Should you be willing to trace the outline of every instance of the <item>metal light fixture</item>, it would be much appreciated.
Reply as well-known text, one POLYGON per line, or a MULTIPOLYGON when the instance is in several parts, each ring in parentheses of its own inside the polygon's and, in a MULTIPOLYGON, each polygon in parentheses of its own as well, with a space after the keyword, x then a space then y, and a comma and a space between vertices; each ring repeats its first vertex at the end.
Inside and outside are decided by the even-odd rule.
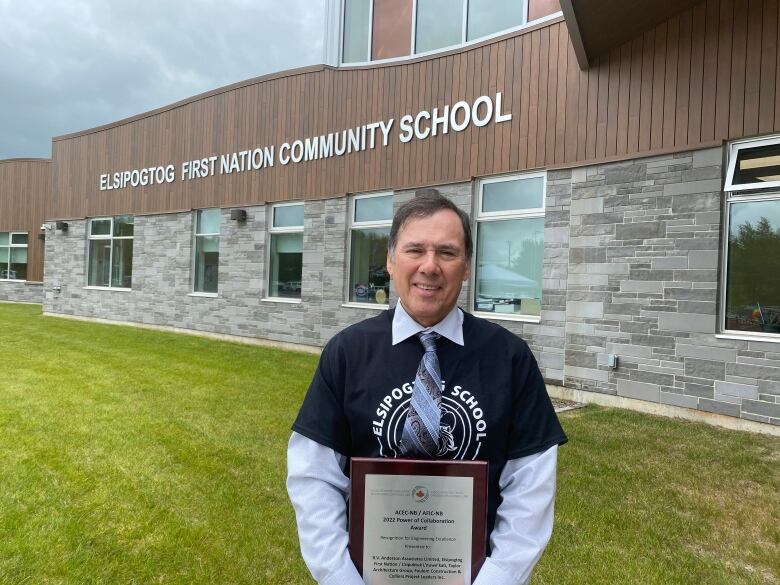
POLYGON ((244 222, 247 218, 247 214, 246 210, 242 209, 232 209, 230 213, 230 219, 235 221, 244 222))

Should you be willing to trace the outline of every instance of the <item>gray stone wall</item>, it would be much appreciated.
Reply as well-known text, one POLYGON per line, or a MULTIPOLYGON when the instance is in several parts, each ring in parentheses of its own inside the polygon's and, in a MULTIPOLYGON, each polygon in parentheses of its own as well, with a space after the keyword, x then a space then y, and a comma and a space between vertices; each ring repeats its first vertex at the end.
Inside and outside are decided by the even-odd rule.
POLYGON ((566 297, 566 340, 564 384, 568 387, 690 408, 780 425, 780 344, 716 337, 719 284, 719 258, 722 218, 722 150, 709 150, 575 169, 571 175, 568 279, 566 297), (619 356, 619 366, 613 370, 606 366, 609 353, 619 356))
POLYGON ((230 209, 222 210, 221 222, 218 296, 193 295, 193 212, 135 217, 132 290, 103 290, 86 287, 87 256, 86 221, 69 221, 69 232, 57 232, 47 239, 44 308, 45 312, 175 327, 307 345, 321 346, 333 335, 347 325, 376 314, 376 309, 343 307, 346 282, 346 199, 309 202, 305 203, 302 292, 300 302, 267 299, 267 231, 265 206, 247 207, 247 222, 230 221, 230 209))
MULTIPOLYGON (((540 322, 494 319, 529 343, 548 382, 575 388, 717 413, 780 425, 780 344, 716 336, 722 216, 721 149, 699 151, 575 169, 550 171, 547 177, 543 295, 540 322), (606 362, 610 353, 619 356, 619 367, 610 370, 606 362)), ((189 212, 136 217, 132 291, 97 290, 86 287, 86 221, 70 221, 70 231, 49 234, 46 245, 44 309, 49 312, 176 327, 321 347, 342 328, 378 313, 379 308, 349 306, 345 301, 348 282, 348 197, 305 203, 302 296, 300 303, 267 299, 267 206, 247 207, 247 222, 230 221, 228 209, 222 211, 218 296, 192 295, 193 214, 189 212)), ((474 215, 476 182, 441 185, 437 189, 474 215)), ((473 306, 472 284, 467 282, 458 301, 467 310, 473 306)), ((395 192, 395 207, 413 196, 413 191, 395 192)), ((390 306, 398 299, 391 284, 390 306)))
POLYGON ((43 300, 43 288, 42 283, 32 282, 0 281, 0 301, 32 303, 41 304, 43 300))

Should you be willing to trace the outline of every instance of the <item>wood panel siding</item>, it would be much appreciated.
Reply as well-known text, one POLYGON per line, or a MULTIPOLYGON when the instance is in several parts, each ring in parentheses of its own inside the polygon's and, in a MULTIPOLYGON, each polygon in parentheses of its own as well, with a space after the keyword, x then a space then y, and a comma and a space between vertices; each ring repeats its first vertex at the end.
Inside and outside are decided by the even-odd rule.
POLYGON ((39 282, 43 280, 43 266, 44 242, 37 237, 41 232, 40 227, 48 215, 52 189, 51 176, 51 161, 47 159, 10 159, 0 161, 0 232, 28 232, 28 273, 27 280, 39 282))
POLYGON ((273 201, 327 198, 351 193, 410 188, 508 172, 581 164, 708 146, 730 139, 780 131, 780 13, 777 0, 704 0, 595 59, 588 70, 580 71, 564 20, 560 19, 456 51, 395 63, 340 69, 318 66, 244 82, 109 126, 53 139, 54 202, 50 218, 86 217, 122 213, 153 213, 213 206, 229 207, 273 201), (402 143, 397 139, 401 116, 494 94, 501 91, 504 111, 512 113, 512 120, 402 143), (389 144, 353 154, 283 166, 278 161, 280 144, 394 118, 389 144), (261 146, 275 147, 274 167, 185 181, 180 178, 182 162, 261 146), (177 176, 174 183, 108 191, 99 190, 100 174, 174 164, 177 176))

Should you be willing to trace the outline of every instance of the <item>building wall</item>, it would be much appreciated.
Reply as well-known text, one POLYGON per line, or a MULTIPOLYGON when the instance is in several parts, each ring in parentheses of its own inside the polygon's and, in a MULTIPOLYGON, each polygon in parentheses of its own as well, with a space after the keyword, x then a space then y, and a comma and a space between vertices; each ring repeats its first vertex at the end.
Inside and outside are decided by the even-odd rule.
POLYGON ((579 69, 564 20, 552 21, 461 49, 412 60, 353 68, 310 67, 247 81, 103 127, 53 139, 54 184, 52 218, 77 218, 125 213, 161 213, 207 207, 257 204, 269 201, 335 198, 351 193, 390 189, 406 189, 524 170, 588 164, 611 158, 644 156, 672 150, 685 151, 719 144, 725 140, 780 131, 778 12, 775 0, 706 0, 597 58, 585 72, 579 69), (389 145, 341 156, 210 177, 151 186, 100 191, 100 174, 172 164, 179 176, 184 161, 282 143, 394 119, 389 145), (402 143, 398 139, 400 117, 490 95, 501 92, 503 113, 512 113, 512 120, 402 143))
MULTIPOLYGON (((135 216, 132 290, 100 290, 86 287, 87 254, 86 221, 71 221, 67 232, 57 232, 47 240, 46 288, 44 304, 45 312, 182 328, 316 346, 321 346, 346 326, 376 314, 382 309, 350 306, 345 302, 348 273, 348 198, 305 202, 302 295, 300 304, 266 300, 267 206, 246 207, 248 218, 244 224, 229 220, 229 209, 222 212, 219 267, 219 297, 192 295, 193 212, 135 216)), ((527 340, 536 354, 547 379, 561 381, 563 374, 566 239, 565 212, 555 211, 568 203, 571 171, 558 171, 548 182, 548 205, 554 205, 548 217, 544 299, 542 309, 542 324, 505 320, 498 321, 527 340)), ((439 190, 465 211, 473 214, 475 183, 468 182, 439 186, 439 190)), ((462 289, 458 304, 467 309, 474 302, 470 281, 462 289)), ((415 196, 413 191, 396 191, 393 198, 396 207, 415 196)), ((394 306, 397 296, 391 281, 390 304, 394 306)))
POLYGON ((43 285, 39 282, 0 281, 0 301, 21 302, 41 304, 43 300, 43 285))
MULTIPOLYGON (((542 305, 540 322, 495 319, 529 343, 549 383, 780 425, 780 344, 727 338, 717 335, 723 219, 723 143, 728 139, 780 131, 780 45, 776 1, 706 0, 595 60, 588 71, 579 70, 562 20, 459 50, 405 62, 352 69, 310 68, 242 83, 102 128, 55 139, 53 174, 56 198, 52 214, 71 219, 68 233, 52 233, 46 242, 45 311, 151 324, 320 346, 344 327, 376 313, 376 309, 346 305, 349 194, 393 189, 395 207, 412 198, 417 187, 436 187, 474 217, 478 179, 516 171, 547 168, 542 305), (173 163, 179 172, 181 161, 340 130, 473 98, 502 92, 512 121, 400 144, 393 137, 386 147, 323 160, 152 187, 99 192, 99 173, 173 163), (300 304, 266 300, 267 201, 305 200, 302 300, 300 304), (136 213, 132 291, 86 289, 86 218, 120 213, 136 213), (193 209, 205 207, 222 207, 218 298, 192 295, 193 209), (230 206, 248 210, 246 224, 229 220, 230 206), (610 354, 619 357, 617 369, 607 366, 610 354)), ((467 282, 460 296, 461 307, 473 307, 473 287, 467 282)))
POLYGON ((267 228, 265 206, 247 207, 247 222, 230 221, 229 210, 222 211, 219 268, 219 295, 215 297, 192 294, 193 212, 185 212, 135 217, 132 290, 107 290, 87 288, 87 254, 86 221, 71 221, 68 233, 58 233, 47 242, 46 289, 44 307, 46 312, 193 329, 222 334, 263 338, 277 341, 313 345, 321 345, 323 324, 333 332, 369 313, 365 310, 340 308, 340 303, 323 303, 325 296, 342 281, 337 278, 324 278, 326 256, 333 264, 344 263, 344 206, 332 201, 308 202, 305 208, 302 296, 300 304, 264 300, 267 228))
MULTIPOLYGON (((549 172, 547 180, 542 304, 540 323, 495 319, 529 343, 547 381, 571 388, 628 397, 780 425, 780 344, 717 337, 717 323, 722 212, 722 148, 711 149, 549 172), (618 355, 618 368, 608 368, 608 355, 618 355)), ((229 220, 229 209, 222 212, 218 298, 192 296, 192 212, 136 216, 132 291, 86 289, 87 244, 84 221, 72 221, 69 231, 48 239, 45 311, 183 328, 317 346, 321 346, 345 326, 376 314, 378 309, 346 307, 348 198, 305 202, 302 296, 300 304, 264 300, 266 284, 267 207, 248 207, 246 224, 229 220)), ((468 213, 474 213, 476 181, 438 187, 468 213)), ((472 283, 465 283, 459 302, 465 309, 473 305, 472 283)), ((415 196, 414 191, 395 191, 395 207, 415 196)), ((391 287, 391 306, 398 298, 391 287)))
MULTIPOLYGON (((44 243, 37 237, 41 232, 40 227, 49 214, 52 190, 51 161, 47 159, 11 159, 0 161, 0 232, 28 232, 28 282, 39 282, 43 281, 43 257, 44 243)), ((14 283, 0 281, 0 299, 28 301, 32 295, 34 299, 38 293, 32 293, 30 289, 18 286, 14 283)))
MULTIPOLYGON (((304 210, 304 242, 301 301, 297 303, 267 300, 265 296, 267 249, 266 206, 246 207, 247 222, 230 221, 230 210, 223 210, 221 222, 218 298, 192 295, 193 212, 135 216, 132 290, 100 290, 86 287, 87 254, 86 221, 71 221, 67 233, 57 232, 47 240, 46 288, 44 307, 46 312, 184 328, 309 345, 320 346, 346 326, 376 314, 377 308, 344 306, 347 277, 348 199, 340 198, 306 202, 304 210)), ((471 185, 467 183, 441 189, 469 212, 471 204, 471 185)), ((398 205, 414 194, 399 192, 395 200, 398 205)), ((468 290, 465 286, 463 296, 464 303, 468 290)))
POLYGON ((685 407, 780 425, 780 343, 728 339, 717 336, 720 254, 723 195, 721 189, 722 149, 717 148, 576 169, 571 173, 570 241, 566 303, 566 343, 564 383, 568 387, 685 407), (619 356, 619 366, 613 371, 606 366, 609 353, 619 356))

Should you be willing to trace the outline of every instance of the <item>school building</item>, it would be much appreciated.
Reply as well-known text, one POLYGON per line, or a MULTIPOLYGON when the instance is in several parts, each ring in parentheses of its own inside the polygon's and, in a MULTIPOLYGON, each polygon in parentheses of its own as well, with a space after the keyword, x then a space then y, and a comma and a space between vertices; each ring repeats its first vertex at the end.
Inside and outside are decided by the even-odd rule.
POLYGON ((780 14, 777 0, 504 0, 329 0, 323 63, 240 82, 107 125, 53 138, 51 160, 0 161, 0 299, 42 303, 45 313, 192 330, 320 348, 341 328, 393 306, 397 297, 384 265, 392 210, 422 189, 437 189, 471 215, 476 237, 471 277, 460 297, 461 308, 506 326, 529 343, 551 388, 564 395, 683 413, 706 413, 780 426, 780 14))

